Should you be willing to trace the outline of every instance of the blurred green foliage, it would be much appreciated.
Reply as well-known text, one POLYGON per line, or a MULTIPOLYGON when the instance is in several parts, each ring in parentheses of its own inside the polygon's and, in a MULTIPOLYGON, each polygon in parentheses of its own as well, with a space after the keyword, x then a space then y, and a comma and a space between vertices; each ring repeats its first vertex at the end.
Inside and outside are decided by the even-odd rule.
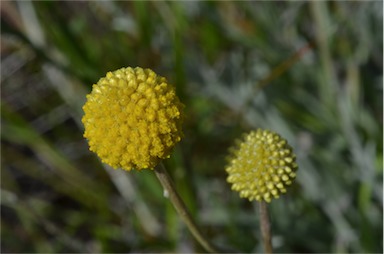
POLYGON ((382 252, 383 244, 383 135, 383 15, 382 1, 238 2, 175 2, 49 1, 1 1, 1 109, 2 115, 1 252, 202 252, 163 194, 161 186, 151 171, 127 172, 102 165, 88 147, 82 136, 82 105, 93 84, 108 71, 127 66, 138 66, 151 68, 175 84, 179 95, 186 106, 185 137, 166 164, 180 193, 207 236, 216 245, 231 251, 250 252, 262 251, 255 204, 239 198, 225 181, 225 159, 228 149, 243 132, 260 127, 280 132, 294 147, 299 163, 298 180, 288 194, 270 204, 275 252, 382 252))

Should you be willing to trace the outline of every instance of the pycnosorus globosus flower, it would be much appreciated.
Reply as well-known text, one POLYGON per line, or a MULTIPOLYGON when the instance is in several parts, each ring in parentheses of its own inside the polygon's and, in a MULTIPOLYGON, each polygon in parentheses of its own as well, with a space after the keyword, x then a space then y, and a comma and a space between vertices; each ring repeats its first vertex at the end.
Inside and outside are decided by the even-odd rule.
POLYGON ((279 135, 271 131, 258 129, 256 131, 252 131, 245 136, 243 140, 239 141, 237 145, 231 149, 231 154, 229 158, 230 162, 226 169, 228 174, 227 181, 232 184, 232 190, 238 191, 241 198, 247 198, 251 201, 254 200, 270 202, 272 198, 278 198, 281 193, 285 193, 287 186, 291 185, 296 176, 296 170, 299 168, 295 161, 295 156, 286 140, 279 135))
POLYGON ((91 93, 87 95, 87 101, 83 107, 85 114, 82 119, 85 129, 84 137, 88 139, 90 150, 96 153, 103 162, 115 168, 119 167, 128 170, 135 169, 153 168, 163 159, 168 158, 172 149, 181 139, 182 112, 183 106, 175 93, 174 87, 168 83, 164 77, 159 76, 150 69, 134 68, 129 67, 109 72, 94 85, 91 93))

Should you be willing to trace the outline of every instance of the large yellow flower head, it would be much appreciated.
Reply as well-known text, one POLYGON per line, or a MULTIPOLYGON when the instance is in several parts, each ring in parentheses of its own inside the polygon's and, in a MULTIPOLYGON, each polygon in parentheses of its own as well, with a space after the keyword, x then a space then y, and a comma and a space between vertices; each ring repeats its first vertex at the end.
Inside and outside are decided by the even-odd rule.
POLYGON ((83 107, 85 114, 82 119, 85 129, 84 137, 88 139, 90 150, 96 153, 104 163, 108 164, 115 168, 119 167, 128 170, 135 169, 153 168, 163 159, 168 158, 174 145, 181 140, 182 110, 183 106, 179 100, 172 85, 168 84, 165 78, 157 75, 151 69, 133 68, 128 67, 117 70, 113 72, 109 72, 94 85, 91 93, 87 95, 87 101, 83 107))
POLYGON ((253 200, 270 202, 272 198, 278 198, 281 193, 285 193, 287 186, 291 185, 296 176, 296 170, 299 168, 295 161, 295 156, 286 140, 279 135, 271 131, 258 129, 246 135, 243 140, 238 143, 231 151, 230 162, 226 169, 228 174, 227 181, 232 184, 232 190, 238 191, 241 198, 247 198, 251 201, 253 200))

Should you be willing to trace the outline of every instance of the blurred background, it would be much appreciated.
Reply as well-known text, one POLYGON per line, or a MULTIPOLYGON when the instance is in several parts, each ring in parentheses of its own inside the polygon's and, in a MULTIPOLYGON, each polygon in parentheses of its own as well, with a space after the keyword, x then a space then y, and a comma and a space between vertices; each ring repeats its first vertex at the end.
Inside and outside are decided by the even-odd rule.
POLYGON ((382 1, 238 2, 165 2, 61 1, 55 2, 21 1, 1 2, 1 252, 27 252, 113 253, 128 252, 203 252, 180 220, 169 201, 163 197, 163 191, 153 172, 114 170, 103 164, 88 149, 81 122, 85 97, 95 83, 108 72, 126 66, 151 68, 174 84, 181 99, 186 106, 185 137, 165 163, 181 195, 207 237, 216 245, 229 251, 246 252, 262 252, 256 204, 240 198, 226 182, 225 164, 228 149, 243 133, 259 127, 273 130, 285 137, 294 148, 299 166, 297 181, 287 194, 270 204, 274 246, 276 252, 382 252, 383 242, 383 7, 382 1))

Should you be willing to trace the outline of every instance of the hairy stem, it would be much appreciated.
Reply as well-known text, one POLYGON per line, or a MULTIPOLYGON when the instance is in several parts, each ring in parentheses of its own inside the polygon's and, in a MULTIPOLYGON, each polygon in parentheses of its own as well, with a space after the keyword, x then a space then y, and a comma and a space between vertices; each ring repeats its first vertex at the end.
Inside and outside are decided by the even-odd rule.
POLYGON ((183 220, 192 234, 205 250, 212 253, 218 253, 219 251, 209 243, 209 242, 202 234, 200 230, 191 216, 186 206, 181 198, 177 192, 171 179, 162 163, 161 163, 154 169, 156 175, 163 187, 166 192, 168 197, 176 210, 183 220))
POLYGON ((262 238, 265 253, 273 253, 271 238, 271 234, 269 217, 267 205, 264 201, 260 201, 262 202, 259 202, 259 207, 260 223, 260 227, 262 238))

